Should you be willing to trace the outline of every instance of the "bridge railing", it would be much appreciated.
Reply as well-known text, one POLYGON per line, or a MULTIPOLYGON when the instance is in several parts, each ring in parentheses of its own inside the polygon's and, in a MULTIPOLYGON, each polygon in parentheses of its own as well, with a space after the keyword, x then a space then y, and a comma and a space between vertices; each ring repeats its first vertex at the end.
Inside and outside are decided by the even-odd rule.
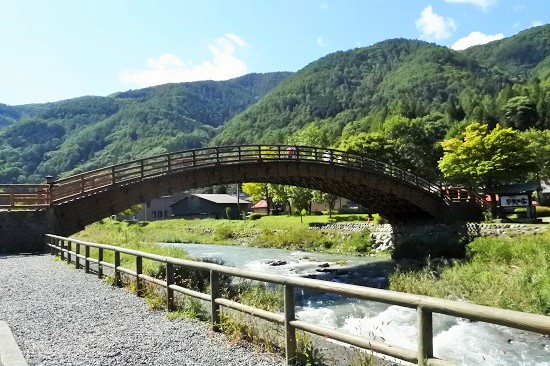
POLYGON ((286 357, 288 365, 294 364, 296 356, 296 330, 307 332, 420 365, 453 365, 454 363, 436 358, 433 354, 433 314, 437 313, 500 325, 550 336, 550 317, 424 296, 305 278, 284 276, 246 270, 203 262, 198 262, 157 255, 113 246, 105 245, 52 235, 47 235, 46 242, 53 255, 59 255, 69 263, 74 263, 77 269, 81 267, 83 260, 85 272, 90 272, 90 263, 97 265, 97 274, 101 279, 104 274, 104 268, 111 268, 114 273, 114 281, 117 286, 122 286, 122 273, 134 278, 136 294, 142 295, 144 280, 166 288, 167 311, 175 311, 174 296, 175 292, 210 302, 212 328, 217 331, 220 323, 220 307, 222 306, 273 322, 284 326, 286 357), (417 347, 413 350, 390 344, 365 338, 297 319, 295 315, 295 290, 307 290, 334 294, 352 298, 367 300, 416 309, 417 317, 417 347), (284 286, 284 314, 276 313, 260 309, 223 298, 219 280, 220 275, 229 276, 265 282, 284 286), (192 290, 174 282, 174 271, 178 266, 190 269, 206 271, 210 274, 211 288, 209 294, 192 290), (164 263, 166 272, 165 279, 154 278, 142 273, 143 258, 164 263), (121 253, 134 257, 136 271, 121 266, 121 253), (114 264, 103 260, 105 251, 112 251, 114 255, 114 264), (90 248, 97 248, 97 258, 90 257, 90 248))
POLYGON ((458 187, 446 186, 441 188, 441 192, 443 199, 449 204, 474 203, 478 205, 484 209, 490 209, 488 202, 480 195, 474 191, 463 187, 458 187))
POLYGON ((0 187, 0 210, 6 210, 10 211, 34 209, 38 209, 48 207, 50 203, 50 194, 49 185, 45 184, 31 184, 27 185, 23 184, 2 184, 0 187))
POLYGON ((441 189, 440 185, 436 184, 389 164, 378 161, 359 154, 332 149, 305 146, 283 145, 243 145, 241 146, 211 147, 153 156, 96 170, 57 180, 52 186, 52 202, 55 204, 106 189, 113 185, 122 185, 167 174, 177 173, 189 168, 221 164, 230 164, 248 162, 257 162, 284 161, 289 163, 312 162, 350 167, 389 177, 419 188, 431 194, 440 195, 441 189))

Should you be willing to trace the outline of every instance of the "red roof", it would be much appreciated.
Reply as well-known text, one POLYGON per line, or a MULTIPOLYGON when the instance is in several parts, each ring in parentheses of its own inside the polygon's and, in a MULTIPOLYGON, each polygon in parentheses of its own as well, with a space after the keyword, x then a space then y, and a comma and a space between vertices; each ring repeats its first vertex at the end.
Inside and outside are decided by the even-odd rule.
POLYGON ((259 201, 252 206, 253 209, 266 208, 268 207, 267 201, 264 199, 263 199, 259 201))

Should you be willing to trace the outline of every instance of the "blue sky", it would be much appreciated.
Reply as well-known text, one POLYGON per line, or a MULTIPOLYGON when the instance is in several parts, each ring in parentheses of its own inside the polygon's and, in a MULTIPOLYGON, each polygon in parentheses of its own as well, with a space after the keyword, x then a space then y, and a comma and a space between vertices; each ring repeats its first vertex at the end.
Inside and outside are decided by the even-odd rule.
POLYGON ((399 37, 425 40, 457 49, 513 35, 525 29, 550 22, 550 0, 544 0, 299 0, 197 0, 191 1, 177 0, 136 1, 122 0, 0 0, 0 103, 13 105, 37 102, 49 102, 86 95, 107 95, 114 92, 166 83, 209 79, 222 80, 253 72, 296 71, 325 55, 336 51, 368 46, 386 39, 399 37))

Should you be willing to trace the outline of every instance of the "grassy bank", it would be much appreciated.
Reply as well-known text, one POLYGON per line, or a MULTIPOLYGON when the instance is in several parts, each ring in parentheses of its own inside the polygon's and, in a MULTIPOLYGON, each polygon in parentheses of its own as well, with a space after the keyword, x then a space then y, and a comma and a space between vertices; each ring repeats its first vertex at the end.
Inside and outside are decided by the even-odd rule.
POLYGON ((477 238, 468 245, 469 258, 461 262, 429 265, 420 270, 395 272, 390 279, 390 289, 395 290, 457 300, 464 300, 473 303, 527 312, 550 315, 550 231, 543 234, 518 236, 511 239, 501 238, 477 238))
POLYGON ((198 243, 219 244, 245 244, 260 247, 295 249, 311 251, 322 251, 336 253, 364 255, 371 252, 369 236, 369 232, 355 233, 324 233, 307 229, 310 223, 323 223, 339 221, 352 222, 365 222, 364 216, 356 215, 336 215, 331 218, 327 216, 305 216, 301 219, 297 216, 274 216, 264 217, 258 220, 228 220, 218 219, 184 220, 180 219, 132 223, 107 220, 90 225, 74 237, 84 240, 128 247, 138 245, 149 245, 160 242, 198 243))

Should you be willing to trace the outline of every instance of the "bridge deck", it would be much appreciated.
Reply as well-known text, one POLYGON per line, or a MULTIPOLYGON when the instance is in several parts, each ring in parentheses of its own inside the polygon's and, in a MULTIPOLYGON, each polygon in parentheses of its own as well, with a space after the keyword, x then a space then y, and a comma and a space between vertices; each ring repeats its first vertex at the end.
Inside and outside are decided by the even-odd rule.
POLYGON ((204 323, 186 319, 172 321, 165 318, 164 312, 148 311, 143 300, 123 290, 115 288, 93 276, 87 275, 82 271, 73 270, 63 263, 52 261, 51 256, 14 256, 0 258, 0 319, 7 321, 22 351, 30 365, 226 365, 284 365, 283 359, 267 354, 261 354, 227 342, 223 335, 210 332, 204 323))

